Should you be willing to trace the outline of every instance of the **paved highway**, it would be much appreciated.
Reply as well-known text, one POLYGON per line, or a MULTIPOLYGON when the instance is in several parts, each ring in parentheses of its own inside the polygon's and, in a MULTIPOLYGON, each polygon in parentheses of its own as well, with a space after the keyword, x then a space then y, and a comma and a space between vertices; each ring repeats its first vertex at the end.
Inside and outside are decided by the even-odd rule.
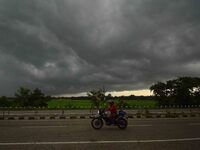
POLYGON ((118 150, 122 149, 139 150, 185 150, 198 150, 200 146, 200 118, 168 119, 129 119, 129 127, 125 130, 120 130, 116 127, 111 127, 105 126, 100 130, 95 130, 91 128, 90 123, 90 119, 86 119, 48 120, 29 120, 25 121, 9 120, 4 120, 0 121, 0 150, 35 150, 39 149, 46 150, 72 150, 76 149, 87 150, 94 149, 98 150, 107 149, 113 149, 118 150))

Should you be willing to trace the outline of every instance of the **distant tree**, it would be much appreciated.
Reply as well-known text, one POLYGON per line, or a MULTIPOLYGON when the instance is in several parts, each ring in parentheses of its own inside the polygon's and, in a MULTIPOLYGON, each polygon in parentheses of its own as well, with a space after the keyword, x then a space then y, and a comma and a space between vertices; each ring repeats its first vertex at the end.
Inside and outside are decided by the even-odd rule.
POLYGON ((105 95, 106 91, 103 89, 99 89, 97 90, 93 90, 87 93, 88 96, 92 101, 93 106, 98 108, 99 109, 100 108, 100 104, 105 102, 106 100, 106 96, 105 95))
POLYGON ((31 90, 27 88, 23 87, 20 87, 15 94, 16 100, 17 105, 20 106, 24 107, 29 106, 30 106, 31 102, 30 103, 31 94, 31 90))
POLYGON ((166 84, 161 82, 159 82, 155 84, 150 87, 150 90, 154 92, 153 93, 157 99, 159 103, 159 105, 167 105, 168 103, 167 97, 166 84))
POLYGON ((133 100, 137 97, 135 95, 132 95, 128 96, 130 100, 133 100))
POLYGON ((10 105, 10 104, 7 97, 6 96, 2 96, 1 98, 0 96, 0 107, 9 107, 10 105))
POLYGON ((175 104, 180 105, 184 105, 199 104, 200 88, 200 78, 186 77, 179 77, 179 78, 172 80, 170 80, 165 83, 159 82, 151 86, 150 89, 154 94, 159 101, 159 104, 162 105, 170 105, 175 104))
POLYGON ((49 99, 49 97, 46 97, 44 94, 40 89, 36 88, 36 90, 35 88, 31 94, 30 101, 30 105, 36 107, 46 107, 47 105, 47 103, 49 99))
POLYGON ((47 106, 47 101, 51 98, 49 97, 44 95, 41 90, 37 88, 32 91, 30 89, 22 87, 20 87, 15 94, 16 100, 18 106, 27 107, 29 106, 34 107, 43 107, 47 106))
POLYGON ((107 100, 113 99, 112 95, 109 93, 106 97, 107 100))

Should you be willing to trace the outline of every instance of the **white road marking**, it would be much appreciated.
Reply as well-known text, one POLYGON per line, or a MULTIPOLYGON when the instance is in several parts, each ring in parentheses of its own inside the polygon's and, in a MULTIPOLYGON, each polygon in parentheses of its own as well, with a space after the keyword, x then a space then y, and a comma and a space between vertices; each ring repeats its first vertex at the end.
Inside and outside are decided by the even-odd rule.
POLYGON ((16 143, 18 142, 14 143, 0 143, 0 146, 11 146, 15 145, 13 146, 20 145, 62 145, 79 144, 105 144, 122 143, 152 143, 169 142, 177 142, 194 141, 200 141, 200 137, 196 137, 198 138, 190 138, 174 139, 169 139, 153 140, 136 140, 120 141, 77 141, 55 142, 26 142, 16 143))
POLYGON ((149 127, 153 125, 151 125, 128 125, 128 127, 149 127))
POLYGON ((66 125, 64 126, 23 126, 20 128, 63 128, 68 126, 66 125))
MULTIPOLYGON (((64 128, 68 126, 66 125, 64 126, 21 126, 21 128, 64 128)), ((144 125, 140 124, 142 125, 128 125, 128 127, 149 127, 153 125, 144 125)))

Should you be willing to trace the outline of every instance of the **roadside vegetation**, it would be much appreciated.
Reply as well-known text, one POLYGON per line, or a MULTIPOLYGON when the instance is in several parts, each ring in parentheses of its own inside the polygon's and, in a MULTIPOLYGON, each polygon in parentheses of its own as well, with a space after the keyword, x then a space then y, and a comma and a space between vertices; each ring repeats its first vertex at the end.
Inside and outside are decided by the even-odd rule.
MULTIPOLYGON (((66 99, 53 99, 48 102, 48 107, 52 109, 55 108, 61 108, 82 109, 91 109, 89 108, 93 107, 93 104, 91 100, 75 100, 64 98, 66 99)), ((157 107, 157 104, 155 100, 123 100, 123 106, 120 104, 121 100, 114 100, 114 101, 118 107, 131 108, 138 108, 143 107, 141 108, 148 107, 153 108, 157 107)), ((99 104, 99 107, 94 106, 96 108, 102 108, 107 107, 107 103, 106 102, 99 104)))
POLYGON ((16 97, 9 98, 4 96, 0 97, 0 107, 13 107, 11 108, 21 107, 25 108, 32 107, 48 107, 48 103, 47 102, 51 100, 51 97, 49 96, 45 96, 45 95, 41 90, 37 88, 33 90, 27 89, 29 88, 21 87, 16 91, 15 96, 16 97))
POLYGON ((88 92, 87 96, 83 97, 54 97, 46 96, 41 90, 37 88, 33 90, 24 87, 20 87, 15 93, 15 97, 9 98, 5 96, 0 97, 0 109, 7 108, 17 108, 30 109, 34 108, 53 109, 87 109, 102 108, 107 107, 107 100, 114 100, 118 108, 132 108, 130 109, 139 108, 146 108, 169 107, 187 107, 185 106, 195 107, 200 105, 200 78, 196 77, 179 77, 179 78, 171 80, 165 82, 158 82, 152 85, 149 89, 154 92, 154 96, 136 96, 132 95, 128 96, 114 97, 110 94, 106 95, 105 89, 101 89, 93 90, 88 92))
POLYGON ((158 102, 159 105, 167 105, 165 106, 174 105, 187 105, 185 106, 192 105, 200 105, 200 78, 196 77, 179 77, 179 78, 171 80, 169 80, 165 82, 159 82, 151 86, 150 89, 154 93, 155 97, 158 102))

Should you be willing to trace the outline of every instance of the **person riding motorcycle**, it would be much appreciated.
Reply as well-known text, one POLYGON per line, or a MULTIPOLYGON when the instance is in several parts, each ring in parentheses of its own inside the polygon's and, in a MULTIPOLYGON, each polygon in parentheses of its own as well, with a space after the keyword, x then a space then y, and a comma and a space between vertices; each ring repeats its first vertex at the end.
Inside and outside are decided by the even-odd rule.
POLYGON ((115 118, 117 115, 117 108, 112 100, 110 100, 109 101, 108 100, 109 106, 107 110, 108 112, 109 110, 110 114, 109 118, 111 119, 112 123, 114 123, 115 118))

